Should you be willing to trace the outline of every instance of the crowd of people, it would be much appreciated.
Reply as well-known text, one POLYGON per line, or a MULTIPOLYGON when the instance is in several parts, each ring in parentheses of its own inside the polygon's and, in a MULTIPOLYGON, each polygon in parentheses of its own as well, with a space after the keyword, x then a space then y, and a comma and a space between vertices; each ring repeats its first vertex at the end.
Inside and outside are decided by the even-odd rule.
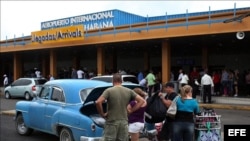
MULTIPOLYGON (((225 69, 220 72, 216 71, 211 73, 206 69, 199 71, 194 67, 190 73, 187 73, 180 69, 178 79, 172 82, 170 81, 164 84, 160 81, 160 77, 151 70, 146 73, 138 72, 138 77, 139 85, 144 86, 140 89, 129 90, 121 85, 121 72, 115 73, 113 79, 113 87, 104 91, 104 92, 96 102, 97 108, 101 116, 105 118, 108 122, 104 129, 104 140, 128 140, 126 136, 130 135, 130 141, 139 141, 139 134, 145 127, 148 129, 152 128, 155 124, 145 122, 145 114, 144 112, 148 104, 146 99, 156 94, 161 98, 163 104, 168 108, 176 97, 179 96, 176 102, 177 106, 177 113, 174 119, 167 116, 161 124, 163 124, 158 134, 158 140, 163 141, 190 141, 195 140, 195 127, 194 116, 200 112, 199 105, 196 96, 202 87, 203 93, 203 98, 202 96, 203 103, 211 103, 212 95, 234 96, 238 96, 238 87, 235 87, 237 83, 233 83, 231 89, 226 87, 229 83, 224 81, 226 77, 230 78, 233 77, 233 82, 236 81, 239 83, 239 73, 237 70, 233 72, 225 69), (108 105, 117 105, 115 106, 108 106, 106 113, 104 113, 101 104, 101 103, 107 100, 108 105), (116 110, 122 111, 122 115, 113 114, 116 110), (179 84, 178 89, 180 91, 176 91, 176 81, 179 84), (120 129, 120 125, 126 125, 127 128, 120 129), (227 71, 228 75, 225 75, 227 71)), ((250 82, 250 70, 244 77, 247 86, 250 88, 248 81, 250 82)))
MULTIPOLYGON (((102 117, 106 119, 106 123, 104 128, 103 137, 105 141, 110 140, 128 141, 130 136, 130 141, 139 141, 139 133, 144 129, 147 124, 144 119, 144 114, 147 104, 146 98, 150 97, 149 92, 140 88, 136 88, 132 90, 122 86, 122 79, 120 73, 114 73, 113 76, 113 87, 106 89, 100 97, 95 101, 97 109, 99 113, 102 117), (108 107, 105 113, 102 104, 106 100, 108 107)), ((160 132, 159 133, 158 140, 167 141, 171 139, 171 141, 189 141, 193 140, 194 136, 194 125, 193 116, 199 112, 199 108, 197 100, 192 97, 192 87, 188 84, 181 87, 180 92, 180 97, 177 101, 177 111, 176 118, 174 119, 167 116, 164 121, 160 132)), ((156 94, 160 97, 164 105, 168 108, 171 104, 172 100, 178 95, 174 88, 174 83, 169 82, 160 87, 155 87, 155 86, 151 89, 151 95, 156 94), (161 89, 155 89, 157 88, 163 88, 161 89), (157 94, 155 91, 159 91, 157 94)), ((151 79, 157 79, 151 74, 147 77, 142 77, 141 80, 150 78, 151 79)), ((150 86, 153 84, 146 84, 146 86, 150 86)))
MULTIPOLYGON (((250 81, 250 70, 240 73, 239 70, 221 69, 223 70, 214 70, 209 72, 207 69, 202 69, 198 71, 196 67, 195 69, 195 66, 191 72, 187 74, 181 68, 179 71, 178 77, 177 81, 179 82, 181 87, 182 86, 188 84, 192 86, 193 88, 193 98, 200 94, 200 90, 199 92, 200 87, 202 87, 204 91, 204 93, 209 93, 209 97, 212 95, 217 96, 232 96, 236 97, 240 95, 238 94, 241 93, 241 96, 250 96, 250 89, 249 85, 250 81)), ((209 99, 208 97, 208 102, 210 102, 210 97, 209 99)), ((205 101, 203 100, 203 102, 207 102, 205 101)))

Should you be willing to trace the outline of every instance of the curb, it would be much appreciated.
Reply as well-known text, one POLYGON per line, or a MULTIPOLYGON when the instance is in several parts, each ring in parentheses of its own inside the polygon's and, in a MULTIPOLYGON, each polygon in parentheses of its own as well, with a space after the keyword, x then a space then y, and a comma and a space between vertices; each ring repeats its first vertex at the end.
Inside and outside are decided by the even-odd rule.
POLYGON ((226 104, 199 104, 199 107, 202 108, 204 107, 216 109, 220 109, 235 110, 246 110, 250 111, 250 106, 248 105, 236 105, 230 104, 232 105, 226 104))

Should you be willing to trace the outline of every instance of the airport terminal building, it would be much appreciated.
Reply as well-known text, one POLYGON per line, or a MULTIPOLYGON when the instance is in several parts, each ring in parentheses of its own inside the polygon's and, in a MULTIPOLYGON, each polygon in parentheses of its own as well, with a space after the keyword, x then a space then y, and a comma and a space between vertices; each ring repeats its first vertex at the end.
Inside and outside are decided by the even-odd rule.
POLYGON ((130 72, 136 72, 140 70, 146 70, 153 69, 156 73, 160 73, 160 77, 163 82, 169 81, 171 71, 178 73, 178 69, 183 68, 187 73, 192 67, 207 68, 210 70, 227 68, 230 69, 238 69, 242 71, 250 69, 249 61, 250 57, 250 7, 211 11, 170 15, 165 14, 158 16, 151 17, 138 15, 122 11, 117 9, 64 18, 41 22, 41 30, 37 31, 32 31, 30 36, 21 37, 3 40, 0 42, 1 62, 0 74, 7 74, 15 80, 26 75, 34 68, 39 68, 43 76, 50 74, 57 78, 60 78, 60 73, 62 69, 85 67, 90 71, 95 71, 97 75, 102 75, 108 72, 116 72, 120 69, 126 70, 130 72))

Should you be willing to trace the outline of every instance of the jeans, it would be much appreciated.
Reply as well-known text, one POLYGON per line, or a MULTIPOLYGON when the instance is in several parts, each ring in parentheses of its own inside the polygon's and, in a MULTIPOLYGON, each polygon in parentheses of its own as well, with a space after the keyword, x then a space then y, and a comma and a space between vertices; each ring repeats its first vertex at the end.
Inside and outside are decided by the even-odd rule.
POLYGON ((193 141, 194 139, 194 123, 188 122, 174 122, 173 125, 173 140, 170 141, 193 141))

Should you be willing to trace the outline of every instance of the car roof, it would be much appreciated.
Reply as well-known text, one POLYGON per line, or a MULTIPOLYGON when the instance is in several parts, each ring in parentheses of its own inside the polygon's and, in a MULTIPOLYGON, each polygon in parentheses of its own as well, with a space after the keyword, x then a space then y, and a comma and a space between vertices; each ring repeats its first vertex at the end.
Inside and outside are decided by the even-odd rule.
POLYGON ((67 103, 79 103, 81 102, 79 98, 80 93, 79 92, 84 89, 100 87, 111 87, 112 85, 111 83, 107 83, 107 82, 93 80, 83 79, 57 79, 55 80, 49 81, 44 84, 47 85, 59 87, 63 89, 66 94, 65 96, 67 100, 67 103))
POLYGON ((32 80, 30 79, 36 80, 47 79, 45 78, 41 77, 43 78, 30 77, 24 77, 22 78, 17 78, 20 79, 28 79, 32 80))
MULTIPOLYGON (((105 77, 113 77, 113 75, 100 75, 102 76, 96 76, 92 78, 105 77)), ((120 76, 124 77, 128 77, 126 76, 131 77, 136 77, 133 75, 129 75, 125 74, 127 75, 124 74, 120 76)))
MULTIPOLYGON (((102 93, 100 90, 98 93, 95 93, 97 89, 102 90, 102 91, 105 89, 114 86, 112 85, 114 84, 101 81, 96 80, 80 79, 56 79, 58 80, 54 80, 46 82, 45 85, 54 86, 62 88, 66 94, 65 96, 67 100, 67 103, 80 103, 82 102, 79 97, 80 93, 79 92, 84 89, 93 88, 94 88, 92 92, 89 95, 85 102, 88 102, 92 100, 96 100, 102 93)), ((131 83, 127 83, 125 81, 122 85, 129 88, 140 87, 139 85, 131 83)))
MULTIPOLYGON (((95 80, 107 82, 111 83, 112 81, 113 75, 103 75, 101 76, 96 76, 91 78, 91 80, 95 80)), ((122 76, 121 74, 122 80, 122 81, 134 83, 138 84, 139 83, 136 77, 137 76, 124 74, 122 76)))

